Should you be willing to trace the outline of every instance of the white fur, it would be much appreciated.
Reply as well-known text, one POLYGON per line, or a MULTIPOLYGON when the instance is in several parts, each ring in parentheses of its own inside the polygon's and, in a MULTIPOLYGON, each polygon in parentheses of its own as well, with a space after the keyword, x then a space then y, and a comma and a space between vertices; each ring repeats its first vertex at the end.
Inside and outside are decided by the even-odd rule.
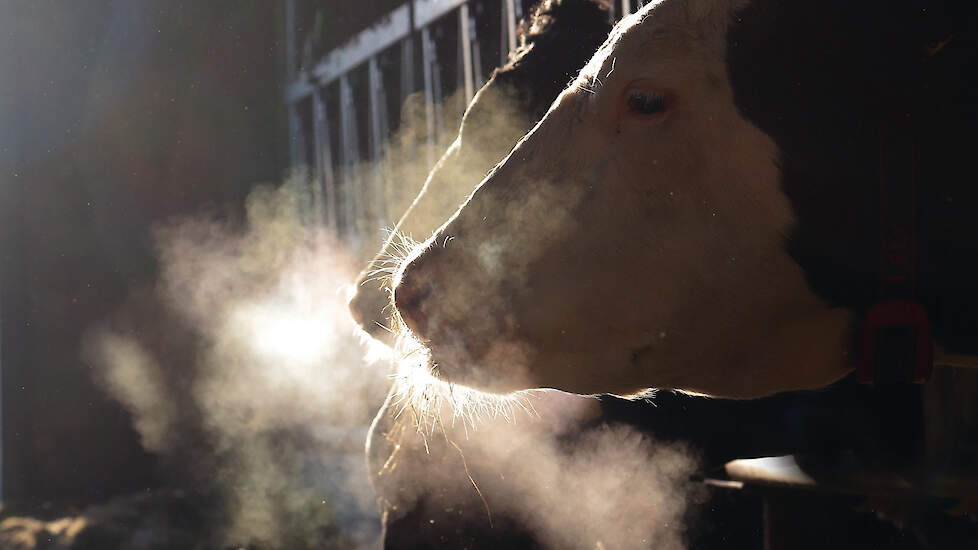
POLYGON ((776 147, 770 138, 742 117, 734 103, 725 65, 725 31, 737 3, 732 0, 661 0, 623 20, 573 83, 559 96, 544 119, 522 139, 434 239, 437 244, 452 236, 449 247, 432 247, 406 269, 415 284, 429 284, 438 291, 420 306, 434 358, 447 378, 496 392, 545 386, 581 393, 631 394, 649 387, 667 387, 724 396, 755 397, 782 390, 818 387, 841 377, 849 369, 844 350, 850 321, 848 312, 829 308, 807 288, 802 271, 785 251, 785 239, 793 221, 790 204, 780 188, 776 147), (652 123, 620 115, 623 90, 637 79, 646 79, 677 97, 666 118, 652 123))

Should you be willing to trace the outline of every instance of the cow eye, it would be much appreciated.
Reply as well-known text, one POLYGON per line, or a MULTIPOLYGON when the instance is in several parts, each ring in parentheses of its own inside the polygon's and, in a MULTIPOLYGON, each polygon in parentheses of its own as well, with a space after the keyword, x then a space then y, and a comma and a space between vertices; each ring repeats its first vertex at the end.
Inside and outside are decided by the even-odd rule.
POLYGON ((665 111, 667 104, 666 97, 662 94, 653 91, 633 89, 628 92, 627 99, 627 104, 630 112, 641 115, 647 116, 657 114, 665 111))

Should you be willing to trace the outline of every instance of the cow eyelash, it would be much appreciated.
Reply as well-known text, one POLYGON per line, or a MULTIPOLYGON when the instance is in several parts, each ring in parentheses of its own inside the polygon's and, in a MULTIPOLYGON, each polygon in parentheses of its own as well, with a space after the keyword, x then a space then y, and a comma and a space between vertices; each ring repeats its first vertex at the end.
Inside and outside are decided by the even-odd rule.
POLYGON ((666 97, 659 93, 642 90, 632 90, 628 92, 627 103, 629 110, 637 114, 648 116, 657 114, 662 112, 666 109, 667 105, 666 97))

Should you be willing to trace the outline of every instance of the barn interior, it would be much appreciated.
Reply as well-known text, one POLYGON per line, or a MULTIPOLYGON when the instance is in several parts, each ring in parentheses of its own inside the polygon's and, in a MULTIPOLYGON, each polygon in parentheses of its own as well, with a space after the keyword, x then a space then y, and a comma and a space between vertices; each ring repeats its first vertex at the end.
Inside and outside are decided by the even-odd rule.
MULTIPOLYGON (((539 0, 296 0, 178 3, 167 0, 92 0, 69 3, 10 1, 0 6, 0 322, 0 549, 285 548, 680 548, 978 548, 978 478, 935 474, 920 484, 900 477, 905 461, 919 461, 925 422, 944 412, 961 438, 932 445, 947 472, 978 465, 974 375, 939 366, 928 384, 879 388, 850 384, 750 401, 716 400, 664 390, 636 400, 545 393, 471 414, 425 417, 401 405, 402 422, 384 432, 393 450, 378 463, 364 451, 375 415, 391 400, 391 350, 365 337, 347 311, 350 287, 385 242, 456 135, 472 98, 517 51, 539 0), (865 453, 898 462, 865 463, 865 453)), ((601 7, 609 25, 649 3, 642 0, 576 0, 601 7)))

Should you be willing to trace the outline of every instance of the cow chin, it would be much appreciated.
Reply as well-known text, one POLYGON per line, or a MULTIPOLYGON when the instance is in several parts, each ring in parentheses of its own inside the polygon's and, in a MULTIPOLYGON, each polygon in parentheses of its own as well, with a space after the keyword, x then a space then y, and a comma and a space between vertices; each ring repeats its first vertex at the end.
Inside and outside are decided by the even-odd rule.
POLYGON ((427 342, 431 372, 440 380, 491 394, 507 394, 512 392, 540 387, 531 375, 533 371, 531 358, 532 354, 526 345, 516 342, 500 340, 487 340, 479 338, 469 338, 463 343, 452 337, 452 343, 434 342, 427 342))
POLYGON ((608 350, 586 352, 561 350, 542 343, 532 343, 527 339, 514 334, 503 335, 497 331, 494 335, 476 334, 466 329, 465 335, 451 334, 432 335, 433 339, 426 342, 432 373, 441 380, 491 394, 506 394, 518 391, 536 389, 551 389, 580 394, 610 393, 618 395, 633 395, 647 389, 640 379, 628 378, 627 373, 634 372, 630 362, 630 352, 626 350, 619 352, 608 350))

